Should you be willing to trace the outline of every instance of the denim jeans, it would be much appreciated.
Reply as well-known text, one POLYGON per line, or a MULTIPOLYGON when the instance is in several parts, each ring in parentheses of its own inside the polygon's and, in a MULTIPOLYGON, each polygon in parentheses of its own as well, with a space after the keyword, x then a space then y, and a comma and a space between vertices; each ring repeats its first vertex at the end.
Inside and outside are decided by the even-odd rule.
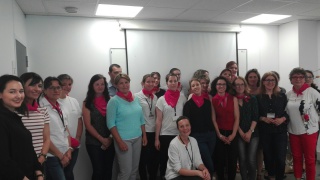
POLYGON ((74 177, 73 170, 76 163, 79 151, 79 148, 75 148, 72 153, 71 160, 70 159, 70 163, 66 168, 65 166, 64 171, 66 179, 67 180, 74 180, 74 177))
POLYGON ((102 151, 101 146, 93 145, 89 145, 87 144, 86 146, 89 157, 91 161, 93 171, 92 176, 92 180, 111 180, 112 178, 112 169, 114 157, 115 155, 114 144, 112 143, 107 150, 103 150, 102 151))
POLYGON ((255 180, 256 178, 256 169, 257 171, 256 158, 257 150, 259 142, 259 137, 251 137, 250 142, 248 143, 244 141, 241 137, 238 138, 239 158, 240 172, 242 179, 243 180, 255 180))
POLYGON ((61 163, 60 162, 59 158, 55 157, 48 157, 46 163, 46 179, 49 180, 66 180, 64 172, 64 170, 61 163))
POLYGON ((216 142, 216 133, 213 131, 209 131, 211 132, 197 133, 192 133, 191 136, 195 138, 197 140, 199 149, 200 150, 201 158, 204 164, 209 171, 212 176, 214 172, 214 165, 212 159, 212 157, 214 150, 216 142))
POLYGON ((284 176, 285 167, 285 163, 287 147, 287 132, 276 133, 272 133, 264 132, 260 134, 260 139, 262 142, 265 159, 265 162, 268 173, 270 177, 274 177, 278 180, 282 180, 284 176))
POLYGON ((140 158, 139 169, 140 180, 148 180, 146 179, 152 180, 156 180, 159 164, 160 159, 159 155, 159 151, 155 148, 155 133, 153 132, 148 132, 146 133, 148 142, 146 146, 142 146, 140 158), (149 175, 149 178, 147 178, 147 171, 149 175))

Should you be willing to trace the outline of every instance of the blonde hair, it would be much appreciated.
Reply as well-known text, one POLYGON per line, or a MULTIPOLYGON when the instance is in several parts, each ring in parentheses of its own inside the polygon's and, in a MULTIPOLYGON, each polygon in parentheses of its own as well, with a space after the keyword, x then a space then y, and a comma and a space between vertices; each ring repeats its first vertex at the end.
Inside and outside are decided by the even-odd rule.
POLYGON ((266 94, 266 89, 264 85, 263 84, 263 83, 269 75, 270 76, 271 76, 275 78, 275 86, 273 90, 273 94, 276 95, 278 95, 279 94, 278 89, 278 79, 276 75, 272 72, 267 72, 262 76, 261 80, 260 89, 260 94, 266 94))
POLYGON ((126 74, 121 73, 116 76, 114 82, 115 80, 115 84, 116 86, 119 82, 121 78, 125 79, 130 82, 130 77, 126 74))
POLYGON ((244 83, 245 88, 244 91, 245 96, 246 95, 250 95, 249 91, 250 93, 250 89, 246 80, 244 80, 246 79, 240 76, 238 76, 233 82, 232 84, 235 89, 235 81, 238 79, 243 81, 244 83))

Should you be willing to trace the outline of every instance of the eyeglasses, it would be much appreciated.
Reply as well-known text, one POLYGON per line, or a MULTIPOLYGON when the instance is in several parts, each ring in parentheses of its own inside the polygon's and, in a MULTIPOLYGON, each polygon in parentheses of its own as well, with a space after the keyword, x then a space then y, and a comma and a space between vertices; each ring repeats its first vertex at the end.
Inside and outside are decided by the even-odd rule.
POLYGON ((300 79, 304 79, 306 77, 304 76, 293 76, 290 78, 296 80, 300 79))
POLYGON ((226 86, 226 84, 222 84, 218 83, 218 84, 215 85, 217 86, 226 86))
POLYGON ((61 90, 61 86, 55 86, 57 87, 51 86, 47 89, 55 91, 56 90, 60 91, 61 90))
POLYGON ((313 76, 306 76, 307 79, 314 79, 313 76))
POLYGON ((235 84, 235 87, 244 87, 244 84, 235 84))
POLYGON ((275 83, 275 79, 268 79, 264 80, 264 82, 273 83, 275 83))

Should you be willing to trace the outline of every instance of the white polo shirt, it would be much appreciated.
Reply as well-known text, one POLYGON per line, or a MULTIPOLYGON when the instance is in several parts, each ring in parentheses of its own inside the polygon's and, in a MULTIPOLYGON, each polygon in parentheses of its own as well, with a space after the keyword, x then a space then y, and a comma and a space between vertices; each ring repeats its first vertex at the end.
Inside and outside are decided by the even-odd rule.
MULTIPOLYGON (((67 122, 69 112, 63 107, 63 104, 59 104, 63 114, 63 119, 64 125, 57 110, 53 109, 52 105, 48 102, 46 98, 42 97, 39 102, 40 107, 45 107, 48 109, 48 113, 50 118, 50 138, 52 143, 58 148, 61 153, 65 153, 68 149, 69 145, 68 137, 68 133, 65 128, 68 124, 68 120, 67 122)), ((54 155, 50 153, 48 153, 49 158, 54 156, 54 155)))

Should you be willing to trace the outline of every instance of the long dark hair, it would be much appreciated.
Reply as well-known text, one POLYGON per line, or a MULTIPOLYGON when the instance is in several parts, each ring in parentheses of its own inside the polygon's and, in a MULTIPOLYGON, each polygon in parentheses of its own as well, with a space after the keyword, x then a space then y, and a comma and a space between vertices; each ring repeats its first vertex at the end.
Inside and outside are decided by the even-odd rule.
MULTIPOLYGON (((24 83, 23 86, 25 86, 25 84, 30 78, 31 80, 31 81, 29 85, 30 86, 32 86, 41 82, 42 84, 43 82, 43 80, 39 74, 32 72, 26 72, 28 73, 23 73, 20 77, 20 78, 23 82, 24 83)), ((42 95, 40 94, 38 98, 39 101, 39 97, 42 95)), ((26 101, 26 98, 23 100, 26 101)))
MULTIPOLYGON (((7 74, 0 77, 0 93, 3 93, 4 89, 5 89, 7 84, 12 81, 16 81, 21 83, 21 85, 23 85, 23 81, 18 77, 13 75, 9 75, 7 74)), ((27 113, 27 108, 24 102, 23 102, 20 107, 19 107, 15 109, 19 114, 26 115, 27 113)), ((0 108, 5 108, 4 103, 2 99, 0 99, 0 108)))
POLYGON ((91 108, 91 106, 95 97, 95 93, 93 85, 95 82, 101 79, 103 79, 105 84, 105 88, 103 94, 105 98, 106 103, 107 102, 111 99, 110 98, 108 90, 108 85, 106 79, 103 75, 99 74, 95 74, 90 80, 88 87, 88 89, 86 97, 84 101, 85 103, 85 107, 89 109, 89 110, 93 110, 91 108))

